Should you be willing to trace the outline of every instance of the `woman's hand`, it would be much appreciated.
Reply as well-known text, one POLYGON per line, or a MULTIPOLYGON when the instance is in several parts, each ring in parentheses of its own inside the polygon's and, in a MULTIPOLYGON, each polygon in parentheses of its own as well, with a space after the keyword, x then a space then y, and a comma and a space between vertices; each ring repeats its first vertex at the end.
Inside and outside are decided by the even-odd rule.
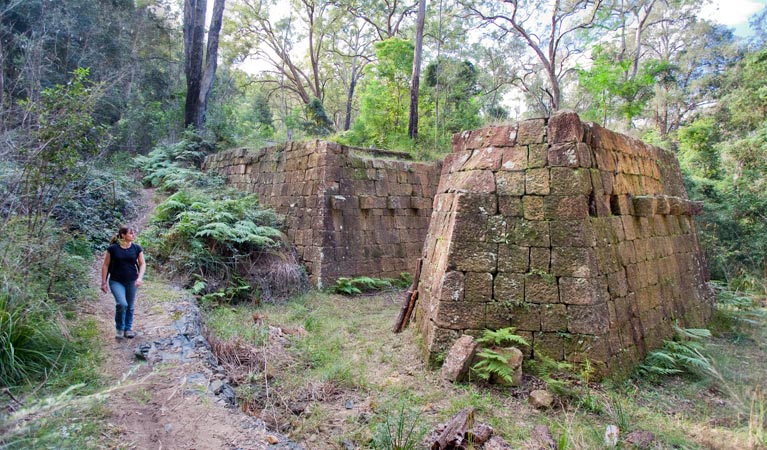
POLYGON ((105 293, 108 293, 109 291, 108 284, 105 280, 101 285, 101 291, 105 293))
POLYGON ((138 278, 134 283, 135 287, 140 287, 143 283, 143 282, 142 278, 138 278))

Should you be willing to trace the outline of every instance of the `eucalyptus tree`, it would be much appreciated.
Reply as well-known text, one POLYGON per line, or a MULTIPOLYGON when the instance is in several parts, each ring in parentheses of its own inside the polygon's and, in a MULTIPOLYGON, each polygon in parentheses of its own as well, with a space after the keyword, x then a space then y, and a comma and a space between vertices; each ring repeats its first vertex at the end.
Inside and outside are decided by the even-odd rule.
POLYGON ((217 66, 219 39, 225 5, 225 0, 214 0, 213 12, 207 38, 207 50, 203 51, 204 41, 207 0, 185 0, 183 28, 185 63, 185 71, 187 87, 184 121, 185 126, 192 126, 197 129, 202 129, 205 122, 208 100, 215 78, 217 66))
POLYGON ((330 66, 330 70, 334 75, 334 79, 340 82, 344 94, 343 99, 343 124, 339 124, 338 129, 350 130, 354 112, 355 98, 357 87, 365 72, 365 68, 376 58, 373 45, 377 38, 377 34, 369 23, 358 18, 348 18, 344 21, 335 21, 342 26, 333 27, 329 50, 331 56, 326 60, 330 66))
POLYGON ((536 99, 540 107, 548 113, 558 110, 562 106, 563 100, 562 95, 565 78, 574 71, 576 57, 584 51, 583 42, 579 42, 579 35, 594 27, 604 6, 602 0, 576 0, 564 1, 556 0, 552 2, 540 0, 526 2, 518 0, 488 1, 483 0, 462 0, 468 16, 479 21, 479 26, 494 31, 485 39, 501 42, 507 39, 521 39, 526 45, 529 51, 519 68, 523 73, 517 80, 519 87, 536 99), (537 73, 543 73, 543 80, 538 79, 537 73))
POLYGON ((332 13, 335 8, 330 2, 319 0, 292 0, 286 17, 286 11, 275 11, 276 2, 268 0, 235 0, 230 26, 232 34, 237 36, 233 45, 240 58, 251 58, 263 64, 259 82, 271 86, 269 92, 279 91, 283 97, 283 117, 287 112, 288 100, 284 94, 288 93, 304 106, 310 105, 315 97, 321 102, 325 102, 325 90, 330 76, 321 63, 328 57, 333 25, 338 16, 332 13))
POLYGON ((401 0, 336 0, 337 6, 346 9, 353 17, 357 17, 372 26, 378 37, 377 41, 382 41, 402 34, 403 28, 409 25, 409 17, 416 13, 416 8, 418 5, 418 0, 413 1, 401 0))
POLYGON ((410 98, 409 118, 408 123, 408 136, 412 139, 416 139, 418 135, 418 105, 423 44, 424 25, 426 12, 426 0, 419 0, 414 41, 414 56, 412 73, 411 77, 410 98))

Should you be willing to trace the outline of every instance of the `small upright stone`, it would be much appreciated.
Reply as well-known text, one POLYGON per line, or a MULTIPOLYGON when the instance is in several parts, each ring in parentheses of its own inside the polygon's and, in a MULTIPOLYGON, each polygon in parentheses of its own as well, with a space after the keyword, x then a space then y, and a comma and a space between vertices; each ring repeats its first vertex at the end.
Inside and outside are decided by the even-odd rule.
POLYGON ((462 381, 468 372, 476 351, 477 344, 472 336, 466 335, 462 335, 453 345, 448 353, 441 370, 441 377, 451 382, 462 381))

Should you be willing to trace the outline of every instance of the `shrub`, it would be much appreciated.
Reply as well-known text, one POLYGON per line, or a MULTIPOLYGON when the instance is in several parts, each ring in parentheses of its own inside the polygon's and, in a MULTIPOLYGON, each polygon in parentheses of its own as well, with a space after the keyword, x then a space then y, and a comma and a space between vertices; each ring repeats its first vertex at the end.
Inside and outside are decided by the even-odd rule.
POLYGON ((0 292, 0 386, 14 386, 40 377, 56 366, 62 356, 68 352, 67 342, 55 318, 55 313, 42 302, 34 302, 15 295, 4 289, 0 292))
POLYGON ((284 242, 282 233, 277 228, 280 224, 274 212, 261 206, 255 196, 228 190, 213 193, 200 191, 183 190, 177 192, 158 206, 150 228, 141 239, 150 254, 173 273, 189 278, 194 274, 198 276, 197 281, 205 284, 199 288, 199 294, 214 294, 212 298, 216 297, 234 300, 243 297, 245 290, 232 291, 232 285, 259 286, 261 299, 268 301, 283 299, 293 293, 302 291, 308 284, 305 273, 300 269, 284 242), (238 278, 245 282, 234 282, 238 278))

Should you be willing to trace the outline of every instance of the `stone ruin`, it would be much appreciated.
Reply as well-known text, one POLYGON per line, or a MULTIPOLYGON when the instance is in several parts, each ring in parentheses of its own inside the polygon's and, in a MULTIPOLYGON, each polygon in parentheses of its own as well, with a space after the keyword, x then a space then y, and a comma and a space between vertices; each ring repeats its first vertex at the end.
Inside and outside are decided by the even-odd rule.
POLYGON ((374 150, 357 149, 323 141, 294 142, 254 151, 239 149, 208 156, 202 168, 223 174, 234 187, 259 195, 261 201, 286 217, 287 233, 317 287, 328 286, 341 276, 397 277, 402 272, 414 273, 419 257, 424 257, 415 314, 427 359, 434 364, 462 334, 478 336, 485 330, 512 326, 533 345, 526 357, 542 354, 574 363, 588 360, 601 371, 614 373, 628 370, 674 333, 674 322, 683 327, 703 326, 712 313, 712 299, 693 218, 702 205, 688 200, 676 157, 670 152, 580 120, 576 114, 565 112, 552 117, 465 132, 454 136, 453 149, 441 165, 403 161, 404 154, 374 150))
POLYGON ((435 363, 462 334, 478 336, 485 330, 512 326, 532 344, 527 357, 542 353, 554 359, 578 363, 587 360, 602 373, 625 372, 674 334, 673 323, 690 328, 704 325, 712 313, 712 298, 693 218, 702 206, 688 200, 676 157, 670 152, 580 120, 576 114, 564 112, 552 117, 465 132, 454 136, 452 153, 444 160, 427 237, 415 316, 429 361, 435 363))
POLYGON ((229 184, 243 191, 257 194, 261 201, 285 217, 288 238, 295 246, 313 284, 318 287, 332 285, 338 277, 363 275, 395 278, 404 272, 412 273, 421 254, 432 210, 432 204, 440 172, 440 165, 403 160, 407 154, 377 150, 352 148, 325 141, 288 142, 252 152, 246 149, 236 149, 208 156, 203 164, 203 170, 216 172, 224 176, 229 184))

